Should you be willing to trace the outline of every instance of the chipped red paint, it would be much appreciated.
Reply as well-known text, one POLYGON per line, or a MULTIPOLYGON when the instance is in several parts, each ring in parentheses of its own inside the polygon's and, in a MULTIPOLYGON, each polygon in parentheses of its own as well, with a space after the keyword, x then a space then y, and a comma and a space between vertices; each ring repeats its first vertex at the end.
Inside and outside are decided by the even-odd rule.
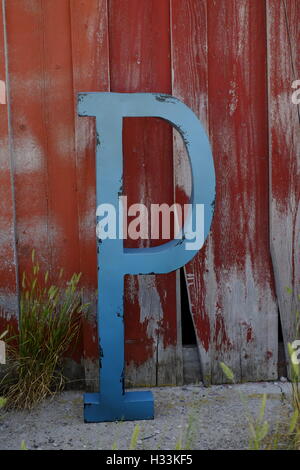
POLYGON ((3 310, 1 308, 0 313, 0 331, 3 332, 7 330, 8 332, 8 336, 14 336, 18 331, 18 322, 16 316, 7 313, 3 310))
MULTIPOLYGON (((11 321, 13 325, 16 321, 16 316, 18 311, 17 294, 18 285, 16 259, 15 255, 16 243, 16 238, 14 220, 13 179, 13 174, 11 164, 11 150, 10 145, 12 137, 9 126, 9 97, 6 97, 6 104, 0 104, 0 208, 0 272, 0 309, 9 309, 11 313, 11 321)), ((7 44, 7 40, 4 28, 3 10, 1 6, 0 11, 0 80, 5 81, 7 91, 9 88, 8 73, 6 60, 5 49, 7 44)))
POLYGON ((84 358, 87 359, 95 360, 95 358, 99 357, 98 333, 96 324, 87 319, 83 321, 82 332, 82 343, 84 358))
POLYGON ((214 329, 214 337, 213 339, 216 346, 216 351, 228 350, 232 349, 232 344, 229 338, 226 331, 225 322, 221 312, 222 311, 219 306, 219 310, 216 314, 214 329))
POLYGON ((253 331, 252 330, 251 326, 249 326, 247 330, 247 335, 246 337, 247 343, 254 341, 253 331))
POLYGON ((149 324, 149 320, 147 319, 143 322, 141 322, 140 315, 140 307, 137 296, 138 294, 138 280, 136 276, 125 276, 125 291, 127 294, 127 299, 126 299, 128 307, 125 313, 124 323, 125 333, 125 361, 128 366, 132 362, 137 366, 144 363, 153 356, 154 350, 154 338, 148 337, 147 328, 149 324))
POLYGON ((174 275, 175 274, 171 273, 164 279, 160 276, 157 277, 157 291, 161 301, 161 306, 163 315, 160 321, 159 334, 160 341, 162 342, 164 349, 166 349, 170 346, 176 346, 177 342, 177 326, 176 303, 176 288, 174 275), (166 281, 168 284, 169 292, 167 295, 166 288, 166 281))
POLYGON ((266 354, 266 356, 268 360, 272 358, 273 356, 273 352, 271 351, 267 351, 266 354))
MULTIPOLYGON (((169 1, 163 0, 159 1, 159 15, 157 15, 158 3, 154 0, 115 0, 109 4, 110 73, 111 92, 154 92, 171 93, 170 34, 170 22, 169 1)), ((173 203, 172 131, 170 125, 156 118, 124 119, 123 134, 124 168, 123 194, 128 197, 128 204, 143 203, 149 208, 151 203, 173 203)), ((156 277, 153 295, 158 295, 164 318, 155 318, 160 312, 148 312, 152 316, 151 320, 144 322, 140 321, 141 310, 146 308, 137 300, 142 295, 135 276, 131 281, 136 290, 134 294, 127 292, 125 299, 125 336, 127 341, 132 338, 140 338, 137 343, 126 343, 125 353, 127 363, 134 362, 137 366, 151 357, 156 362, 156 350, 158 340, 166 347, 177 343, 176 309, 176 274, 166 275, 156 277), (148 322, 158 323, 158 328, 152 329, 154 337, 148 339, 147 328, 148 322), (136 295, 134 306, 130 300, 129 295, 136 295)), ((125 240, 125 247, 142 246, 139 241, 125 240)), ((150 242, 151 247, 161 243, 160 240, 150 242)))
POLYGON ((254 338, 252 326, 249 323, 245 322, 241 322, 241 324, 246 330, 246 339, 247 343, 254 341, 254 338))
POLYGON ((270 277, 271 268, 268 249, 268 161, 266 157, 268 151, 267 106, 266 59, 265 42, 266 38, 264 5, 261 1, 246 2, 242 0, 231 2, 220 0, 216 9, 216 1, 208 2, 208 33, 210 50, 208 71, 209 75, 210 125, 213 149, 216 161, 217 180, 216 211, 213 230, 214 255, 216 279, 218 283, 226 281, 222 269, 234 267, 241 271, 242 277, 245 270, 247 256, 250 260, 255 277, 259 275, 258 281, 262 286, 266 281, 266 276, 270 277), (242 14, 244 30, 235 20, 242 14), (246 48, 249 56, 239 56, 239 50, 246 48), (249 201, 253 202, 253 215, 248 212, 249 201), (255 154, 257 159, 250 165, 248 161, 255 154), (252 125, 255 138, 251 139, 250 129, 252 125), (247 87, 251 82, 251 94, 247 87), (227 31, 225 39, 223 31, 227 31), (252 224, 248 221, 253 217, 252 224), (222 70, 221 76, 217 71, 222 70))
POLYGON ((300 219, 299 215, 300 187, 300 106, 292 103, 293 82, 300 78, 300 57, 299 53, 300 33, 300 4, 298 0, 287 0, 279 2, 275 0, 267 0, 268 22, 268 43, 269 59, 268 63, 270 116, 269 121, 270 139, 269 154, 270 176, 270 240, 278 303, 285 346, 286 357, 289 357, 287 344, 295 339, 296 319, 295 312, 299 310, 300 274, 300 219), (286 287, 291 288, 291 293, 287 294, 286 287))
POLYGON ((156 348, 155 349, 154 337, 147 337, 147 329, 149 324, 149 320, 146 320, 142 323, 138 322, 138 325, 134 325, 135 329, 138 333, 136 337, 132 339, 132 334, 129 334, 127 328, 125 328, 125 351, 126 363, 129 364, 133 362, 136 367, 137 367, 145 363, 152 358, 156 348))
POLYGON ((211 332, 209 316, 206 314, 201 312, 198 315, 194 317, 195 325, 196 330, 200 341, 202 345, 206 352, 208 352, 210 344, 210 338, 211 332))
MULTIPOLYGON (((172 0, 173 22, 174 94, 184 99, 202 119, 210 135, 215 161, 217 184, 214 218, 210 236, 203 250, 186 268, 188 282, 193 279, 190 284, 191 307, 197 331, 204 378, 216 382, 224 380, 219 367, 214 361, 216 351, 234 370, 236 377, 254 377, 257 369, 250 370, 240 347, 240 323, 245 318, 256 317, 251 321, 254 337, 263 342, 263 330, 270 329, 270 340, 275 348, 277 321, 266 323, 267 314, 276 319, 276 306, 269 249, 269 191, 267 94, 266 19, 264 2, 238 0, 230 2, 226 0, 189 1, 172 0), (203 348, 201 324, 196 318, 208 314, 211 330, 208 348, 203 348)), ((249 356, 258 359, 254 342, 245 337, 241 340, 249 356)), ((183 177, 179 175, 176 180, 182 185, 183 177)), ((274 361, 271 377, 277 365, 274 361)), ((261 356, 258 360, 263 362, 265 358, 261 356)))
POLYGON ((138 281, 136 276, 125 276, 125 289, 127 293, 127 310, 125 313, 124 327, 125 325, 125 361, 127 365, 133 362, 137 367, 153 357, 155 350, 154 337, 149 337, 147 329, 151 320, 147 318, 142 322, 140 318, 140 306, 137 298, 138 288, 138 281))
MULTIPOLYGON (((10 0, 6 5, 7 41, 9 65, 12 143, 14 174, 11 173, 7 105, 0 105, 1 172, 0 197, 1 234, 0 257, 0 303, 11 303, 13 313, 17 308, 17 272, 15 252, 19 263, 19 273, 29 268, 32 248, 36 248, 43 270, 50 269, 53 275, 58 266, 64 266, 66 280, 75 271, 83 272, 82 285, 85 289, 85 301, 92 303, 90 315, 83 325, 83 345, 78 345, 76 355, 97 364, 98 352, 95 293, 97 283, 95 228, 95 132, 93 120, 77 118, 75 94, 80 91, 162 92, 174 94, 192 108, 206 127, 212 144, 217 176, 217 193, 212 230, 203 250, 186 268, 189 298, 206 383, 222 381, 223 377, 215 360, 216 355, 233 368, 237 378, 260 379, 272 378, 276 372, 277 350, 277 308, 269 245, 269 213, 272 220, 271 242, 283 329, 291 336, 290 312, 296 308, 295 298, 289 300, 279 286, 299 287, 299 219, 297 215, 299 195, 299 121, 297 111, 290 102, 291 84, 299 73, 299 0, 250 0, 85 0, 78 2, 66 0, 10 0), (291 229, 285 252, 280 247, 286 235, 286 218, 291 229), (269 100, 267 94, 267 71, 269 75, 269 100), (271 206, 268 199, 271 181, 271 206), (252 366, 259 361, 261 368, 252 366), (267 67, 267 41, 269 58, 267 67)), ((131 202, 156 203, 188 202, 188 172, 183 151, 168 125, 156 119, 142 120, 124 120, 124 180, 122 189, 131 202)), ((147 362, 163 362, 168 352, 177 346, 176 297, 176 277, 174 273, 167 276, 153 277, 149 287, 143 278, 129 277, 125 280, 126 292, 125 305, 126 361, 140 367, 147 362), (148 288, 152 299, 143 295, 148 288)), ((0 11, 0 80, 6 80, 4 49, 3 19, 0 11)), ((136 246, 134 242, 127 242, 127 246, 136 246)))
POLYGON ((76 101, 76 94, 83 91, 109 91, 110 86, 109 81, 108 23, 107 6, 107 0, 86 0, 82 2, 70 2, 70 30, 72 41, 73 93, 75 124, 74 134, 76 161, 76 180, 74 185, 78 194, 79 252, 80 271, 84 274, 83 283, 85 290, 85 301, 91 304, 89 318, 83 321, 83 357, 88 363, 86 370, 86 377, 93 383, 95 373, 98 373, 98 360, 99 356, 98 335, 96 321, 96 307, 97 274, 96 251, 95 222, 96 200, 95 153, 95 122, 90 118, 81 119, 77 116, 76 101), (90 369, 90 363, 94 363, 94 369, 90 369))

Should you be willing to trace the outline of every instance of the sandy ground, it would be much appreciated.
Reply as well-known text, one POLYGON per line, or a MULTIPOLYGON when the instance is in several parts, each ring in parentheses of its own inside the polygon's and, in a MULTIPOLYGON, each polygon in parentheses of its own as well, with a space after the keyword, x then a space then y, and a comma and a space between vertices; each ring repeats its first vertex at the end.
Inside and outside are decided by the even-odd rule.
POLYGON ((129 448, 132 432, 137 423, 140 427, 137 449, 163 450, 174 450, 179 439, 183 440, 183 448, 198 449, 247 449, 249 444, 249 430, 247 422, 247 412, 258 416, 263 394, 268 394, 265 420, 269 421, 271 429, 288 417, 291 412, 290 397, 290 384, 278 382, 275 383, 254 383, 230 386, 228 385, 206 388, 201 385, 191 385, 180 387, 157 388, 153 389, 155 400, 155 419, 148 421, 87 424, 83 422, 82 392, 67 391, 45 402, 30 412, 8 412, 0 415, 0 449, 19 449, 23 439, 29 449, 61 449, 65 450, 74 449, 81 450, 88 449, 105 450, 129 448), (246 399, 248 411, 246 411, 240 397, 241 392, 246 399), (186 440, 188 424, 191 429, 186 440))

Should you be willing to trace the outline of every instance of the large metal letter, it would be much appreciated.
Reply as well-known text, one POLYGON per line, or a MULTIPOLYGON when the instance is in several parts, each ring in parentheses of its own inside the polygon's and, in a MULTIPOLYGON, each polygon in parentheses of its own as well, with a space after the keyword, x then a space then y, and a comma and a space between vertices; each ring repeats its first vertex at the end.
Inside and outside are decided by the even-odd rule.
POLYGON ((118 212, 123 170, 122 139, 122 122, 124 117, 158 117, 167 121, 177 129, 184 140, 191 164, 192 184, 191 210, 182 230, 183 234, 182 239, 173 240, 157 247, 138 249, 125 249, 121 238, 98 240, 98 322, 100 353, 100 392, 93 394, 84 394, 84 417, 86 422, 99 422, 104 421, 150 419, 154 418, 154 406, 152 393, 148 391, 128 392, 124 390, 124 335, 123 312, 124 275, 131 274, 168 273, 184 265, 194 257, 198 250, 192 250, 188 248, 189 232, 197 204, 204 204, 204 240, 207 236, 211 225, 215 195, 215 174, 212 154, 206 133, 196 116, 187 106, 172 96, 148 93, 80 93, 78 99, 78 113, 82 116, 95 116, 97 132, 97 205, 110 203, 118 212))

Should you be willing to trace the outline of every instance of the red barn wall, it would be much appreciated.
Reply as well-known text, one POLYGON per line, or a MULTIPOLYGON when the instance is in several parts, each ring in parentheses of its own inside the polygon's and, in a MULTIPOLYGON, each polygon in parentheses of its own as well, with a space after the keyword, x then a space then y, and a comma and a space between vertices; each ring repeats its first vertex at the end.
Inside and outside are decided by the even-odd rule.
MULTIPOLYGON (((285 344, 294 337, 300 275, 299 205, 300 185, 300 107, 292 103, 292 82, 300 78, 299 45, 300 4, 297 0, 24 0, 3 0, 0 15, 0 79, 6 83, 6 104, 0 104, 0 327, 18 318, 19 275, 30 268, 31 252, 34 247, 43 269, 55 274, 62 266, 66 280, 74 272, 81 272, 85 299, 91 303, 91 311, 83 327, 83 346, 78 346, 76 360, 82 358, 88 383, 95 384, 98 353, 95 313, 97 280, 95 228, 95 132, 93 120, 76 116, 76 93, 87 91, 147 92, 169 93, 181 99, 194 110, 205 126, 210 137, 216 166, 217 186, 214 221, 205 247, 185 269, 191 311, 196 334, 203 379, 207 384, 225 381, 218 363, 222 360, 232 367, 238 380, 265 380, 277 378, 279 310, 285 344), (294 291, 287 294, 286 285, 294 291)), ((128 385, 177 384, 183 381, 178 272, 159 276, 126 276, 125 345, 128 385)), ((189 168, 181 141, 168 125, 156 119, 129 119, 124 121, 124 193, 132 203, 186 202, 189 195, 189 168)), ((128 246, 138 246, 132 240, 128 246)))

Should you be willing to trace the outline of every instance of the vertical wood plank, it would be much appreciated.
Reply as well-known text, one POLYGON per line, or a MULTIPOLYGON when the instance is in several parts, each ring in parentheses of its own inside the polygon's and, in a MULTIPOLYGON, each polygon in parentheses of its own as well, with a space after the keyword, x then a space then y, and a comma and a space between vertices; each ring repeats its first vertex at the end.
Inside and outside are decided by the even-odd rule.
POLYGON ((296 0, 267 0, 268 31, 269 123, 270 157, 270 237, 271 249, 281 321, 285 346, 296 338, 296 312, 299 308, 300 280, 300 132, 300 107, 292 102, 292 94, 295 90, 292 87, 293 80, 300 80, 300 59, 299 55, 300 33, 300 3, 296 0), (288 293, 287 288, 292 289, 292 293, 288 293))
MULTIPOLYGON (((265 13, 264 3, 256 0, 250 2, 243 0, 197 2, 192 0, 184 3, 172 0, 173 21, 172 26, 173 84, 173 94, 184 99, 208 126, 215 160, 217 180, 217 191, 214 220, 211 233, 203 250, 186 269, 192 311, 197 332, 204 381, 216 383, 225 381, 218 363, 222 360, 233 369, 237 380, 261 380, 277 378, 277 309, 274 295, 272 273, 269 253, 268 224, 268 162, 265 13)), ((186 173, 178 176, 181 194, 188 193, 188 183, 186 173)))
POLYGON ((86 385, 89 390, 96 390, 98 386, 99 361, 98 336, 96 323, 97 277, 96 244, 96 187, 95 164, 95 124, 93 118, 81 118, 77 116, 76 97, 77 92, 109 91, 109 60, 107 0, 71 0, 70 6, 72 29, 73 73, 74 106, 75 120, 75 141, 77 168, 77 181, 80 246, 79 254, 80 260, 80 269, 84 276, 85 296, 85 302, 90 302, 90 315, 83 327, 84 343, 84 356, 86 385))
MULTIPOLYGON (((132 385, 145 385, 174 384, 182 380, 182 365, 177 341, 176 310, 176 273, 161 276, 128 276, 126 280, 125 321, 125 352, 127 365, 126 374, 127 382, 132 385)), ((171 93, 170 53, 170 21, 169 2, 165 0, 159 2, 152 0, 110 0, 109 7, 110 54, 111 91, 120 92, 152 92, 171 93)), ((124 119, 124 166, 125 170, 123 192, 128 198, 128 205, 135 203, 144 203, 149 209, 151 203, 165 203, 172 204, 174 199, 173 188, 172 129, 165 123, 156 119, 131 119, 124 119)), ((127 246, 132 247, 136 246, 133 241, 128 241, 127 246)))
MULTIPOLYGON (((31 269, 31 252, 35 247, 42 270, 49 269, 51 278, 57 281, 60 268, 64 268, 64 278, 68 280, 74 272, 79 272, 78 242, 77 204, 74 141, 73 90, 69 0, 26 0, 19 2, 14 0, 7 3, 8 46, 11 80, 13 151, 15 174, 16 214, 17 220, 18 254, 20 271, 31 269)), ((81 346, 79 345, 73 359, 80 363, 81 346)))
POLYGON ((39 1, 27 0, 20 2, 14 1, 7 2, 8 45, 11 73, 12 120, 16 189, 16 201, 19 257, 21 269, 28 266, 32 249, 36 248, 46 267, 54 271, 62 266, 65 271, 65 277, 69 277, 79 266, 78 260, 74 253, 78 252, 77 206, 75 170, 72 72, 69 8, 69 0, 39 1))
POLYGON ((8 44, 11 84, 11 121, 13 136, 13 152, 15 176, 16 214, 17 221, 18 255, 20 270, 29 269, 31 261, 31 252, 34 247, 43 262, 43 266, 46 270, 51 267, 50 258, 49 218, 49 201, 47 155, 47 128, 45 120, 45 83, 43 39, 43 22, 41 2, 27 0, 20 2, 14 1, 6 2, 7 8, 8 44))
POLYGON ((4 101, 0 105, 0 225, 1 229, 0 234, 0 331, 5 330, 8 322, 16 326, 18 310, 18 285, 15 231, 14 185, 12 164, 11 157, 11 140, 10 117, 9 74, 8 65, 6 27, 5 2, 2 1, 0 7, 0 79, 5 85, 5 92, 4 101))
POLYGON ((43 64, 44 70, 44 116, 46 128, 47 148, 48 195, 49 219, 48 227, 51 247, 51 261, 52 269, 62 266, 64 270, 64 274, 67 279, 75 272, 79 272, 79 257, 75 255, 79 250, 77 199, 76 164, 74 142, 74 110, 71 33, 69 0, 43 0, 42 5, 43 37, 44 60, 43 64))
MULTIPOLYGON (((188 104, 198 115, 210 134, 216 166, 218 187, 213 228, 204 249, 186 268, 186 278, 205 382, 224 382, 218 363, 222 360, 232 367, 238 380, 262 380, 276 378, 277 348, 277 312, 269 251, 271 246, 278 298, 285 343, 294 339, 294 315, 299 306, 299 227, 300 163, 299 108, 291 102, 293 80, 300 79, 298 48, 299 40, 299 2, 295 0, 267 0, 267 11, 262 0, 162 0, 109 0, 64 0, 10 0, 6 2, 7 36, 3 30, 3 16, 0 12, 0 80, 9 80, 11 121, 7 105, 0 104, 0 260, 0 306, 5 305, 9 315, 17 310, 17 260, 15 249, 15 235, 21 272, 29 267, 32 248, 36 248, 44 270, 64 266, 66 277, 76 270, 83 272, 88 301, 92 302, 94 312, 84 326, 84 352, 87 380, 93 382, 97 375, 98 346, 95 319, 95 292, 97 285, 95 230, 95 136, 93 120, 75 118, 75 141, 74 136, 75 93, 79 91, 105 91, 110 90, 129 92, 141 91, 172 93, 188 104), (269 68, 269 130, 267 124, 266 49, 267 38, 269 68), (9 71, 6 66, 5 37, 8 51, 9 71), (293 294, 287 294, 285 287, 293 288, 293 294), (266 10, 268 22, 268 39, 266 35, 266 10), (270 146, 268 163, 268 130, 270 146), (269 209, 271 234, 269 239, 269 209)), ((182 380, 179 331, 176 325, 176 273, 166 276, 128 276, 126 280, 125 320, 126 336, 127 382, 133 385, 173 384, 182 380)), ((125 178, 124 191, 131 203, 173 203, 173 180, 171 176, 175 170, 176 201, 186 202, 190 191, 189 170, 181 140, 174 132, 175 169, 172 163, 172 130, 160 121, 127 119, 124 123, 125 178)))
MULTIPOLYGON (((187 104, 197 115, 208 132, 208 91, 207 10, 207 4, 206 0, 198 2, 192 1, 182 2, 178 0, 171 0, 171 34, 172 42, 171 46, 172 62, 172 94, 187 104)), ((205 346, 210 344, 209 331, 209 325, 207 325, 207 316, 204 310, 198 303, 200 301, 199 294, 201 280, 197 276, 197 259, 185 266, 185 272, 190 308, 196 333, 203 374, 210 368, 210 357, 205 346)), ((174 157, 175 192, 176 202, 182 204, 188 203, 191 195, 191 187, 190 168, 186 151, 182 139, 178 133, 174 131, 173 139, 174 157)))
POLYGON ((220 210, 216 220, 219 232, 214 238, 213 256, 216 266, 217 293, 215 301, 213 373, 220 381, 219 364, 220 351, 224 361, 232 364, 241 380, 266 380, 277 378, 278 320, 277 307, 275 299, 269 245, 268 192, 269 188, 266 61, 266 27, 265 4, 258 0, 252 1, 237 0, 229 2, 209 2, 208 16, 210 125, 214 151, 216 155, 220 179, 216 210, 220 210))

